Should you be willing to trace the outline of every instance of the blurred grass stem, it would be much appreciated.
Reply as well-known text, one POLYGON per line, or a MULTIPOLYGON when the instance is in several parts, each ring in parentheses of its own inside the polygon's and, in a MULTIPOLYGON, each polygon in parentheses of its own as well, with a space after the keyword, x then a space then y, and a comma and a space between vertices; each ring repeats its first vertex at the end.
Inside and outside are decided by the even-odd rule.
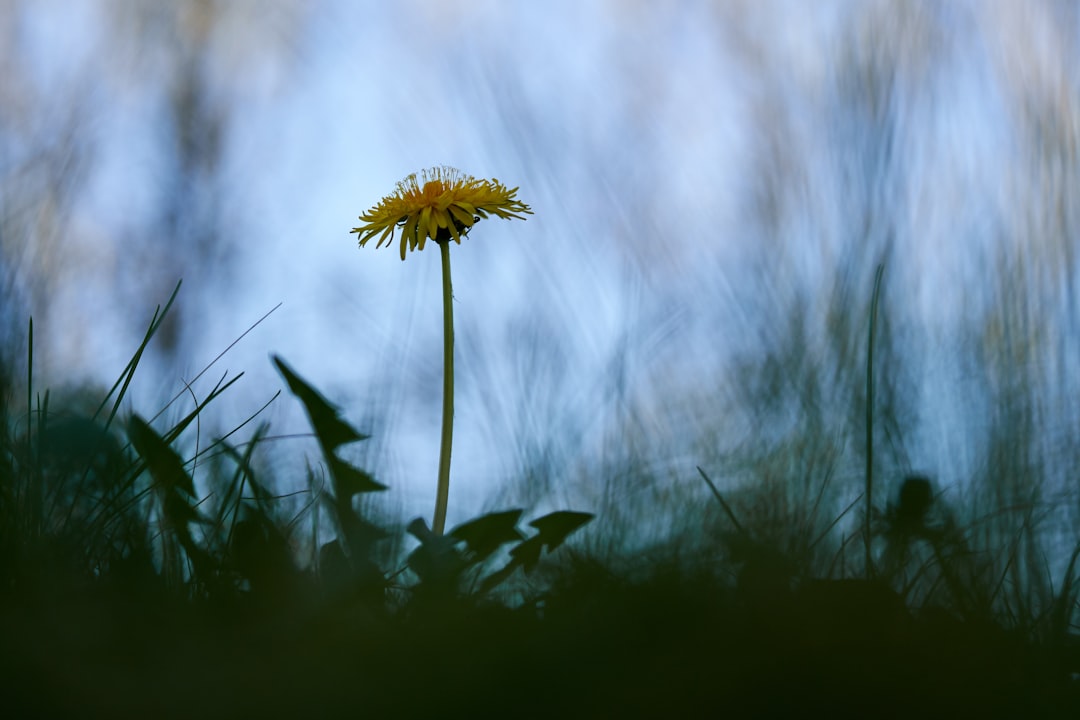
POLYGON ((869 321, 868 338, 868 348, 866 368, 866 455, 865 478, 865 498, 866 506, 864 522, 865 571, 867 578, 872 578, 874 574, 873 561, 871 547, 872 543, 871 528, 873 472, 873 430, 874 396, 873 368, 876 321, 884 264, 878 264, 876 271, 869 321))

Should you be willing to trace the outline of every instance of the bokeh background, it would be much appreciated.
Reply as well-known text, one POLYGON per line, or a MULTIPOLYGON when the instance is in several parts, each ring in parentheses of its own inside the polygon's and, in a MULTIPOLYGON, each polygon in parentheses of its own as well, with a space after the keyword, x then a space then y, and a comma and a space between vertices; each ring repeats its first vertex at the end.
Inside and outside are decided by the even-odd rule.
MULTIPOLYGON (((638 533, 672 531, 709 502, 699 465, 727 492, 771 487, 769 504, 743 503, 742 511, 785 522, 783 502, 814 503, 827 479, 830 508, 844 508, 862 491, 865 461, 867 331, 876 267, 884 263, 875 362, 874 444, 881 505, 907 472, 926 473, 954 508, 1019 507, 1068 553, 1079 513, 1077 233, 1080 228, 1080 5, 1056 0, 651 2, 626 0, 478 1, 2 0, 0 8, 0 308, 4 365, 15 387, 25 379, 28 317, 34 317, 34 384, 69 402, 108 388, 132 355, 154 310, 183 278, 177 306, 136 377, 130 408, 148 417, 181 393, 166 413, 181 416, 225 374, 246 376, 206 413, 193 447, 235 427, 284 386, 268 359, 278 353, 373 437, 353 450, 389 489, 382 500, 403 517, 431 514, 437 465, 441 391, 441 317, 438 254, 356 248, 356 218, 410 173, 442 163, 514 186, 536 213, 525 222, 485 221, 453 252, 458 376, 450 525, 492 506, 607 508, 608 529, 623 520, 638 533), (183 386, 273 308, 277 307, 190 388, 183 386)), ((305 464, 316 456, 299 403, 284 393, 259 417, 272 423, 263 463, 284 491, 306 487, 305 464)))

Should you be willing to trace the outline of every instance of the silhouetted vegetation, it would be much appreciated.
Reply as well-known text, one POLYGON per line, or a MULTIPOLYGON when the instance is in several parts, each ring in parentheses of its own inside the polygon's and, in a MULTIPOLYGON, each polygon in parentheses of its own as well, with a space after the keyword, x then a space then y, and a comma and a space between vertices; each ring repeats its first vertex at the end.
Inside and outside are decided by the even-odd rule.
POLYGON ((823 712, 843 716, 904 716, 960 712, 988 716, 1072 716, 1080 706, 1080 648, 1075 631, 1078 545, 1058 579, 1017 572, 1018 565, 1039 561, 1030 509, 1001 509, 1018 535, 981 534, 986 519, 963 523, 927 476, 911 475, 885 503, 868 503, 866 521, 859 519, 860 497, 837 514, 824 511, 830 475, 827 455, 807 467, 808 504, 787 504, 774 484, 760 484, 755 502, 744 491, 726 499, 704 469, 699 473, 715 499, 710 541, 673 534, 644 552, 618 552, 605 536, 605 516, 559 510, 531 520, 523 508, 488 513, 436 536, 420 518, 407 525, 411 541, 362 499, 386 489, 373 475, 343 458, 342 449, 367 438, 281 358, 273 358, 286 386, 306 409, 318 449, 301 502, 276 496, 253 462, 267 429, 260 425, 245 444, 219 438, 193 455, 187 451, 197 419, 231 383, 221 383, 197 407, 167 428, 119 410, 142 355, 170 308, 157 311, 132 362, 94 411, 79 415, 33 390, 31 334, 24 410, 6 386, 0 464, 0 628, 4 708, 15 716, 272 715, 317 711, 320 715, 545 714, 590 717, 688 712, 761 716, 823 712), (197 484, 192 469, 197 459, 214 469, 197 484), (986 545, 984 537, 1012 538, 1002 546, 986 545), (872 566, 860 562, 869 547, 872 566))

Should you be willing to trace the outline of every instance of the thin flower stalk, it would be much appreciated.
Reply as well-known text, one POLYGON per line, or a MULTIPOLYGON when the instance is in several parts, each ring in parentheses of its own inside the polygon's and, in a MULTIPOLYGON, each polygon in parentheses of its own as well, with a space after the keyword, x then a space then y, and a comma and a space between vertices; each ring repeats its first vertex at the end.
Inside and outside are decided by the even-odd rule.
POLYGON ((449 495, 449 477, 453 431, 454 396, 452 290, 449 251, 450 239, 459 244, 477 222, 490 216, 523 219, 532 212, 528 205, 516 199, 517 188, 508 188, 496 180, 479 180, 446 166, 423 171, 420 175, 414 173, 398 183, 396 190, 359 217, 363 224, 351 231, 358 234, 361 247, 377 235, 376 248, 392 244, 395 231, 400 231, 400 256, 403 261, 408 251, 422 251, 429 239, 440 245, 442 269, 444 334, 444 376, 442 430, 433 533, 440 535, 444 533, 449 495))

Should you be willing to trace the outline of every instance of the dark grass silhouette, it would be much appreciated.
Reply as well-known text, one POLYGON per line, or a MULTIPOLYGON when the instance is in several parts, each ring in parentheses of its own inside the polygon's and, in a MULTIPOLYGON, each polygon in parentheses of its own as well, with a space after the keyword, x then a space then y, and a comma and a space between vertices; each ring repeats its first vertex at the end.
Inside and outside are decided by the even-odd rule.
MULTIPOLYGON (((517 508, 488 513, 437 536, 419 518, 406 525, 411 540, 396 536, 395 523, 361 500, 385 488, 373 475, 342 458, 340 448, 365 440, 322 395, 280 358, 273 359, 287 387, 307 411, 318 450, 307 494, 298 511, 271 492, 274 482, 253 470, 266 430, 258 427, 242 447, 221 439, 198 451, 214 472, 195 483, 186 432, 229 383, 221 383, 196 409, 167 428, 119 409, 143 351, 168 309, 156 313, 136 356, 96 412, 83 415, 50 406, 49 394, 28 394, 25 410, 16 411, 10 385, 5 388, 0 473, 0 690, 6 716, 280 716, 316 712, 323 716, 506 716, 806 715, 903 717, 966 714, 994 717, 1073 717, 1080 708, 1080 653, 1072 623, 1076 609, 1076 550, 1060 578, 1024 587, 1010 581, 1022 543, 1038 542, 1034 517, 1024 513, 1005 545, 985 544, 980 521, 964 524, 929 476, 910 475, 880 503, 831 497, 834 455, 815 442, 781 446, 788 462, 812 458, 804 485, 769 484, 724 494, 702 469, 712 500, 688 504, 686 514, 707 513, 705 539, 674 534, 637 553, 605 537, 605 513, 554 512, 538 517, 517 508), (311 534, 315 506, 327 527, 311 534)), ((27 386, 33 389, 32 350, 28 354, 27 386)))

